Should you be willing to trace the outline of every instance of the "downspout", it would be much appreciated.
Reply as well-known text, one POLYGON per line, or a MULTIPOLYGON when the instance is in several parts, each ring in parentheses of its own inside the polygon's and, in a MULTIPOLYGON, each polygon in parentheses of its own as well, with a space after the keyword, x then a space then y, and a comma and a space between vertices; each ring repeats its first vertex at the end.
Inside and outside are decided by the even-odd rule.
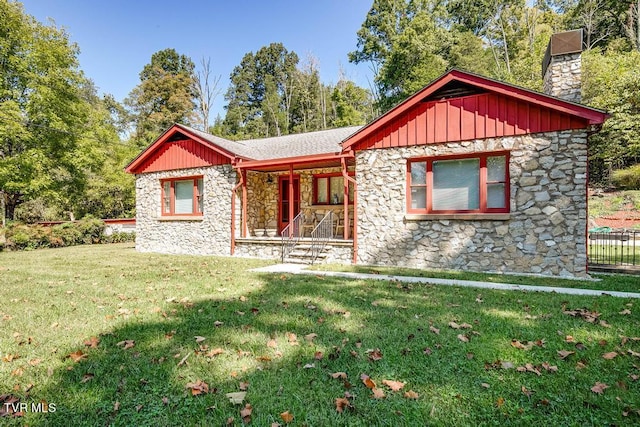
MULTIPOLYGON (((358 217, 357 213, 358 201, 358 189, 356 180, 348 175, 347 167, 346 162, 346 158, 342 156, 341 160, 342 168, 342 174, 345 182, 349 182, 353 184, 354 188, 354 205, 353 220, 354 224, 353 237, 353 258, 352 263, 357 264, 358 247, 357 232, 357 221, 358 217)), ((348 228, 348 183, 347 185, 347 194, 345 198, 345 230, 348 228)), ((344 234, 348 236, 348 231, 344 234)))
POLYGON ((239 187, 243 184, 243 172, 240 166, 236 164, 235 168, 240 172, 240 181, 233 187, 231 197, 231 243, 230 254, 234 256, 236 240, 235 239, 235 204, 236 192, 239 187))

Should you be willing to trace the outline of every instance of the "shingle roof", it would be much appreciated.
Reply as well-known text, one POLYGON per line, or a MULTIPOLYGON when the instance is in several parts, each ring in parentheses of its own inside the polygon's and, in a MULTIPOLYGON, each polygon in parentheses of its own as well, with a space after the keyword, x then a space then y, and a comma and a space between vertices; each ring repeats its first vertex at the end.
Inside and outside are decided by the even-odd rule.
POLYGON ((256 160, 268 160, 311 155, 337 153, 342 151, 341 142, 363 126, 355 126, 275 137, 245 140, 241 141, 232 141, 222 138, 179 124, 178 126, 192 133, 205 140, 241 157, 256 160))

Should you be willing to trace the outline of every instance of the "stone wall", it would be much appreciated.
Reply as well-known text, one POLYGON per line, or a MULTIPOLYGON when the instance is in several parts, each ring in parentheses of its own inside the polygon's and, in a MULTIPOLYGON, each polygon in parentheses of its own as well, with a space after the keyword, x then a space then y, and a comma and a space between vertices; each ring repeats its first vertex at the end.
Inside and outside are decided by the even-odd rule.
MULTIPOLYGON (((261 239, 251 238, 253 239, 237 239, 235 255, 243 257, 251 257, 255 258, 280 260, 282 253, 282 243, 280 239, 271 239, 267 238, 261 239)), ((328 263, 351 264, 353 256, 353 246, 351 242, 333 242, 327 245, 325 258, 318 259, 315 263, 328 263)), ((302 240, 301 243, 307 245, 311 242, 302 240)))
MULTIPOLYGON (((229 255, 231 245, 230 241, 231 197, 232 190, 237 180, 236 173, 230 165, 217 166, 149 173, 136 176, 136 250, 143 252, 153 252, 177 254, 222 255, 229 255), (166 218, 161 216, 161 179, 185 176, 197 176, 204 175, 204 211, 202 217, 174 217, 166 218)), ((237 210, 241 209, 239 200, 236 199, 237 210)), ((235 229, 239 230, 238 221, 235 229)))
POLYGON ((586 276, 586 235, 587 136, 585 131, 565 131, 522 136, 419 146, 359 151, 356 156, 356 179, 358 183, 358 262, 368 264, 494 272, 530 273, 565 276, 586 276), (467 219, 439 216, 432 219, 413 220, 406 213, 406 181, 407 159, 412 157, 497 151, 510 150, 510 188, 511 192, 510 213, 500 220, 486 220, 479 215, 467 219))
POLYGON ((544 79, 544 93, 573 102, 581 103, 581 53, 570 54, 556 55, 551 57, 550 63, 545 72, 544 79))

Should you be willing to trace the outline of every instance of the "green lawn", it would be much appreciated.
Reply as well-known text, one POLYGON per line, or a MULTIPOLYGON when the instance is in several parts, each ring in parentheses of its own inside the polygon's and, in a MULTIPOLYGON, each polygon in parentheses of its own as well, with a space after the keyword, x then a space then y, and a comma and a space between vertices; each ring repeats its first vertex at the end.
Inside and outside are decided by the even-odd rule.
POLYGON ((0 279, 3 295, 0 306, 0 400, 55 404, 55 412, 45 414, 28 411, 22 417, 1 419, 2 425, 226 425, 242 425, 245 405, 251 405, 250 424, 260 426, 286 423, 280 415, 288 411, 294 417, 289 426, 518 425, 618 425, 640 423, 640 301, 605 297, 587 297, 416 285, 377 281, 354 281, 325 277, 249 273, 245 269, 267 264, 257 260, 140 254, 127 244, 79 247, 0 254, 0 279), (242 405, 233 405, 225 395, 247 389, 242 405), (365 373, 376 384, 377 399, 361 378, 365 373), (393 392, 385 380, 404 382, 403 389, 393 392))

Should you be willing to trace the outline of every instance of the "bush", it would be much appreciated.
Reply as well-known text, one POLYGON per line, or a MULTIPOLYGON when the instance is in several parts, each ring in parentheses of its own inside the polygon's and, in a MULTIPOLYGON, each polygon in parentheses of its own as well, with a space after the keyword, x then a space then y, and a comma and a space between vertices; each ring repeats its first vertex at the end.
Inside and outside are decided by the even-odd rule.
POLYGON ((49 227, 38 225, 31 225, 15 222, 3 230, 5 237, 4 242, 0 238, 0 250, 4 248, 12 250, 29 250, 47 247, 51 248, 87 244, 133 242, 135 238, 135 233, 116 232, 108 236, 103 234, 105 225, 102 220, 89 217, 75 222, 68 222, 49 227))
POLYGON ((615 187, 619 189, 634 190, 640 190, 640 163, 635 165, 624 169, 613 171, 611 178, 612 183, 615 187))

